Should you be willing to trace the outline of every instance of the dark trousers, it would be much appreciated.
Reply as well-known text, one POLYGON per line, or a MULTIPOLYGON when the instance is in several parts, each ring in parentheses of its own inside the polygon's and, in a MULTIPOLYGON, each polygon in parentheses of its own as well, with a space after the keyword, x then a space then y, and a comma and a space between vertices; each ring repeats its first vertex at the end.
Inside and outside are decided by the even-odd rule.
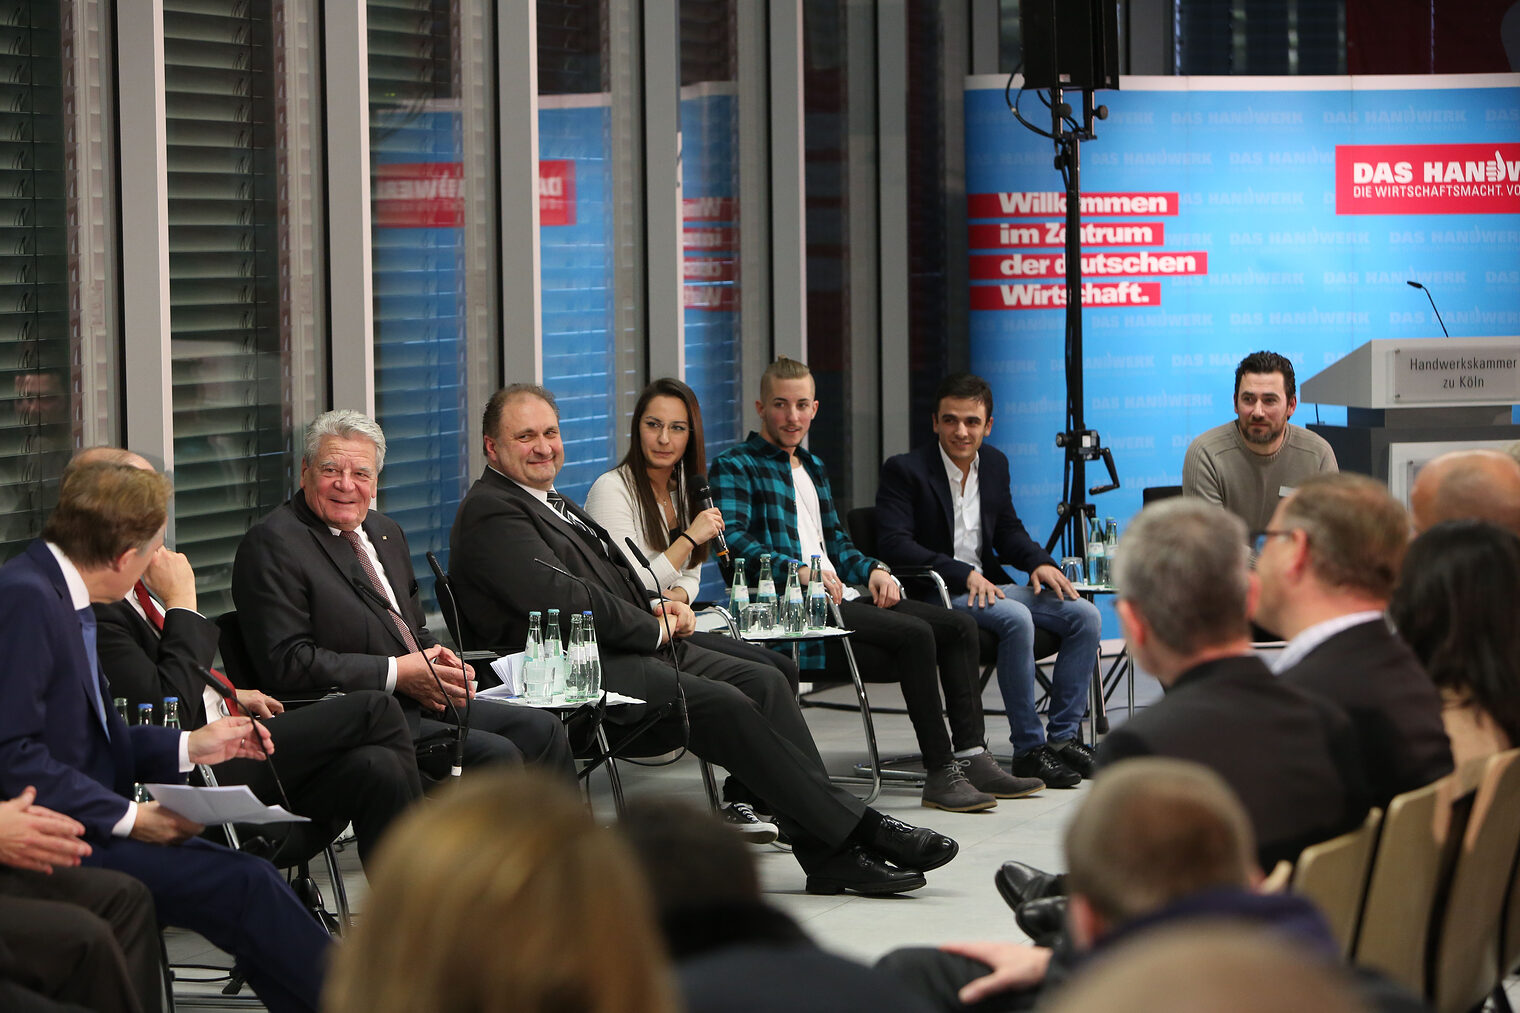
POLYGON ((930 1009, 944 1013, 1006 1013, 1033 1009, 1043 994, 1043 985, 1000 992, 970 1006, 959 1001, 958 992, 967 984, 990 973, 990 966, 975 959, 930 948, 913 947, 891 951, 878 961, 876 969, 894 978, 910 993, 928 1002, 930 1009))
MULTIPOLYGON (((397 699, 377 690, 352 692, 288 711, 267 721, 275 748, 269 762, 284 784, 294 811, 341 827, 353 822, 361 861, 367 864, 387 826, 422 793, 410 730, 397 699)), ((281 799, 273 775, 264 762, 243 760, 226 763, 216 768, 219 783, 246 783, 263 802, 278 803, 281 799)))
MULTIPOLYGON (((464 759, 465 767, 500 764, 528 764, 561 776, 573 784, 575 778, 574 755, 565 729, 556 715, 543 710, 479 699, 470 704, 464 759)), ((430 774, 438 777, 449 768, 456 728, 452 712, 445 711, 443 715, 422 717, 414 732, 420 757, 437 743, 448 743, 442 761, 424 761, 430 774)))
MULTIPOLYGON (((688 641, 693 644, 732 657, 775 668, 787 681, 793 695, 797 693, 801 681, 797 664, 787 655, 719 633, 695 633, 688 641)), ((723 799, 729 802, 747 802, 766 814, 771 812, 771 805, 736 776, 729 776, 723 787, 723 799)))
POLYGON ((197 838, 170 847, 128 839, 112 838, 106 842, 92 841, 95 850, 84 862, 131 875, 149 888, 161 923, 191 929, 233 956, 261 1001, 273 1013, 313 1013, 318 1009, 330 938, 303 907, 277 870, 265 860, 197 838))
POLYGON ((0 994, 5 1009, 49 1009, 53 1006, 35 1000, 36 995, 106 1013, 156 1013, 161 1006, 162 980, 158 926, 151 894, 143 884, 129 876, 103 869, 58 867, 50 875, 0 866, 0 979, 33 994, 0 994))
MULTIPOLYGON (((971 617, 940 606, 904 599, 890 609, 877 608, 866 591, 860 599, 839 605, 845 627, 853 631, 850 641, 863 680, 869 682, 898 681, 926 767, 931 770, 951 763, 954 751, 985 745, 985 729, 978 680, 979 643, 977 625, 971 617), (944 704, 941 708, 940 687, 944 692, 944 704)), ((828 678, 848 679, 849 673, 842 646, 828 644, 824 672, 828 678)))
MULTIPOLYGON (((868 809, 854 795, 831 783, 789 683, 775 666, 742 660, 689 643, 678 644, 682 669, 679 681, 685 696, 689 737, 684 740, 694 754, 729 771, 770 803, 778 820, 794 841, 794 853, 804 868, 842 847, 868 809)), ((677 701, 677 675, 666 650, 659 655, 614 655, 603 649, 604 680, 608 688, 646 700, 654 707, 677 701)), ((686 733, 679 713, 672 713, 628 748, 629 755, 651 755, 681 746, 686 733)), ((609 710, 609 721, 620 726, 639 720, 647 708, 631 707, 609 710)), ((617 729, 609 731, 616 743, 617 729)))

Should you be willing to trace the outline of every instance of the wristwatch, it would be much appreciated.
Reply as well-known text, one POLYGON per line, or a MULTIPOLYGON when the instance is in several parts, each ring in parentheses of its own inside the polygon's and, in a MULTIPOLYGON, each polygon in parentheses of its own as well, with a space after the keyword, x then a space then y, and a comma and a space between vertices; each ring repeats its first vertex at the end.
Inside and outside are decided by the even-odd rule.
POLYGON ((893 572, 890 566, 884 562, 876 560, 868 570, 868 574, 878 569, 890 576, 893 572))

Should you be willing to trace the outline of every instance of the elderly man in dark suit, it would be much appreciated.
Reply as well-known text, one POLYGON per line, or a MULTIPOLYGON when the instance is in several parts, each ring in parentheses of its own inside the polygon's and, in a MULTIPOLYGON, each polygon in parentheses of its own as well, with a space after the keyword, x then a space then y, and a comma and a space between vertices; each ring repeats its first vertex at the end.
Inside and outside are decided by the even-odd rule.
POLYGON ((936 440, 886 460, 876 496, 879 553, 893 566, 930 566, 944 579, 955 607, 998 638, 997 676, 1010 726, 1013 751, 1012 772, 1016 777, 1037 778, 1051 788, 1070 788, 1093 773, 1094 757, 1080 736, 1090 678, 1101 635, 1101 618, 1094 604, 1080 597, 1046 551, 1028 535, 1012 504, 1008 457, 983 440, 993 431, 993 400, 990 386, 978 376, 958 373, 943 380, 937 393, 933 425, 936 440), (1048 727, 1042 727, 1034 705, 1035 675, 1034 632, 1037 627, 1059 634, 1062 643, 1052 671, 1048 727), (1029 585, 1015 585, 1001 564, 1012 566, 1029 574, 1029 585))
MULTIPOLYGON (((557 492, 553 484, 565 460, 554 396, 540 386, 520 384, 499 391, 484 410, 483 435, 489 466, 462 501, 451 535, 451 573, 464 625, 472 641, 516 650, 525 643, 530 610, 593 611, 606 687, 673 710, 636 744, 652 753, 688 744, 696 755, 725 767, 768 801, 793 841, 810 893, 896 894, 925 885, 922 873, 951 861, 959 846, 947 837, 881 815, 830 782, 786 680, 777 669, 704 649, 685 641, 694 630, 693 611, 683 602, 660 599, 653 605, 599 524, 557 492)), ((616 708, 609 720, 628 722, 642 717, 645 707, 616 708)))
POLYGON ((1290 639, 1273 666, 1284 681, 1332 701, 1348 714, 1354 727, 1375 805, 1385 806, 1393 796, 1422 786, 1452 771, 1453 761, 1443 724, 1440 693, 1404 642, 1390 630, 1384 613, 1396 584, 1408 540, 1409 516, 1382 485, 1365 476, 1346 473, 1306 478, 1275 510, 1268 530, 1259 534, 1256 571, 1262 587, 1256 613, 1259 623, 1290 639))
MULTIPOLYGON (((354 691, 287 712, 282 702, 255 689, 236 689, 236 708, 263 717, 280 754, 278 770, 294 812, 339 826, 354 825, 361 861, 367 862, 386 826, 422 792, 410 732, 396 698, 375 690, 354 691)), ((207 684, 206 677, 221 677, 211 670, 220 635, 215 623, 198 613, 194 570, 185 556, 162 546, 130 593, 118 602, 95 604, 100 662, 113 696, 125 697, 132 707, 176 697, 181 727, 192 731, 227 712, 221 696, 207 684)), ((232 760, 217 772, 219 784, 247 784, 261 800, 274 805, 283 801, 269 764, 232 760)), ((69 468, 101 460, 153 470, 141 456, 116 448, 96 447, 78 453, 69 468)))
POLYGON ((14 796, 35 785, 37 802, 82 823, 91 852, 83 862, 132 875, 150 888, 160 921, 194 930, 234 956, 262 1001, 275 1012, 317 1009, 328 936, 308 914, 275 869, 263 860, 212 844, 196 836, 203 828, 154 802, 130 801, 133 782, 179 782, 192 764, 262 756, 268 737, 246 717, 226 717, 190 733, 152 726, 127 727, 112 707, 96 654, 96 625, 90 603, 120 600, 142 574, 163 540, 169 489, 163 477, 130 466, 100 464, 75 469, 61 484, 59 502, 40 538, 0 570, 0 656, 18 660, 0 683, 0 796, 14 796))
MULTIPOLYGON (((455 739, 454 708, 463 711, 472 697, 473 670, 453 652, 438 643, 426 626, 406 538, 396 522, 370 508, 384 463, 385 437, 377 423, 357 411, 335 409, 316 418, 306 430, 300 487, 292 498, 248 531, 235 556, 232 591, 242 632, 264 687, 274 692, 378 690, 398 695, 421 758, 455 739)), ((471 704, 463 764, 526 761, 573 776, 573 757, 563 727, 551 713, 496 703, 471 704)))

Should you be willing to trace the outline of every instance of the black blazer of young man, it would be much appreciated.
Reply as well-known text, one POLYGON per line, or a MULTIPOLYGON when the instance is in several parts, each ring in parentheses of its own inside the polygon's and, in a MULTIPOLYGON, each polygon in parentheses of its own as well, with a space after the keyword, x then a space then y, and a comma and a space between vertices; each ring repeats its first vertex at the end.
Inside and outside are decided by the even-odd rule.
MULTIPOLYGON (((949 481, 937 441, 931 441, 909 452, 889 458, 882 467, 876 502, 878 551, 881 558, 892 566, 929 566, 941 575, 952 595, 965 595, 967 578, 976 568, 954 558, 954 509, 949 481)), ((1027 573, 1054 560, 1028 533, 1013 507, 1008 460, 1002 452, 984 442, 978 452, 978 480, 982 542, 979 552, 982 574, 996 585, 1015 583, 1000 564, 1010 565, 1027 573)), ((913 588, 922 597, 923 587, 913 588)))
MULTIPOLYGON (((363 689, 275 715, 266 721, 275 748, 269 763, 235 759, 217 767, 219 784, 247 784, 266 804, 282 803, 271 767, 277 770, 295 812, 336 825, 354 824, 361 856, 366 860, 389 822, 422 794, 407 720, 394 696, 363 689)), ((159 705, 164 697, 178 696, 181 727, 192 731, 208 722, 201 679, 195 667, 211 666, 219 639, 216 624, 191 610, 179 608, 166 611, 162 634, 126 600, 93 606, 97 619, 97 654, 113 695, 127 698, 133 714, 140 703, 159 705)))
POLYGON ((1338 632, 1314 648, 1295 665, 1279 673, 1282 680, 1337 704, 1349 716, 1361 750, 1374 805, 1385 806, 1393 796, 1423 786, 1452 771, 1453 759, 1441 716, 1442 708, 1440 694, 1412 653, 1380 617, 1338 632))
POLYGON ((1258 657, 1245 655, 1205 662, 1180 675, 1160 700, 1112 730, 1098 749, 1099 771, 1131 756, 1152 755, 1174 757, 1202 763, 1218 773, 1236 792, 1252 820, 1263 868, 1269 871, 1278 859, 1293 859, 1304 847, 1354 828, 1364 818, 1369 805, 1366 778, 1347 716, 1331 703, 1278 680, 1258 657))
MULTIPOLYGON (((354 551, 313 512, 299 491, 248 531, 235 556, 232 589, 240 627, 263 688, 274 695, 285 692, 384 690, 389 658, 407 654, 407 647, 390 614, 370 587, 354 551)), ((486 702, 471 706, 466 763, 527 760, 573 776, 573 757, 560 721, 546 712, 486 702)), ((427 649, 438 642, 426 626, 405 534, 393 520, 371 509, 361 524, 380 560, 401 613, 420 648, 427 649)), ((453 736, 453 726, 424 713, 416 700, 398 694, 414 739, 421 744, 453 736)))

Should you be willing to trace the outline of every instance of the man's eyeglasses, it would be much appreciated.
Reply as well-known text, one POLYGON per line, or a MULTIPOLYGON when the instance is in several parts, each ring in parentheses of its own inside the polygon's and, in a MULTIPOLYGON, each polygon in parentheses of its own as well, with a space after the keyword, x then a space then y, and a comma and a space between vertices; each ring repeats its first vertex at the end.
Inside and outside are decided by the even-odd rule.
POLYGON ((1263 552, 1269 540, 1274 537, 1283 537, 1290 536, 1295 532, 1292 530, 1263 530, 1253 534, 1251 538, 1251 544, 1253 556, 1257 556, 1263 552))

